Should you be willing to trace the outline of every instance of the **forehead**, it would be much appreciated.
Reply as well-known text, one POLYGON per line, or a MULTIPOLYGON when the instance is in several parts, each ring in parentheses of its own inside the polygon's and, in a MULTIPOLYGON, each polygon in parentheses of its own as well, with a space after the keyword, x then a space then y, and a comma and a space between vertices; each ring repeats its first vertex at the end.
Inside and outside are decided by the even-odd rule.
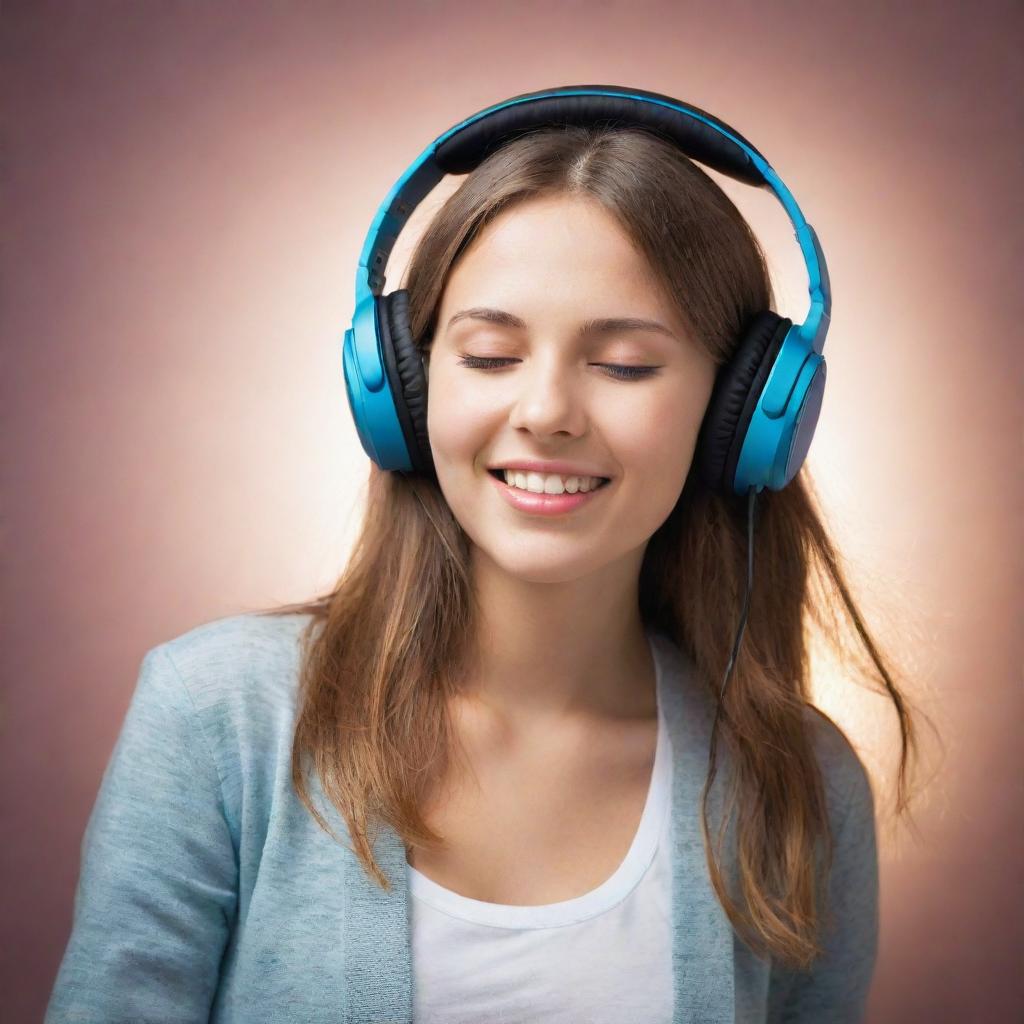
POLYGON ((589 315, 653 314, 669 315, 647 261, 612 214, 592 198, 570 197, 532 199, 497 215, 466 248, 449 275, 442 301, 443 310, 464 301, 510 308, 510 303, 543 300, 545 306, 573 307, 585 302, 589 315), (608 304, 608 310, 593 310, 596 299, 608 304))

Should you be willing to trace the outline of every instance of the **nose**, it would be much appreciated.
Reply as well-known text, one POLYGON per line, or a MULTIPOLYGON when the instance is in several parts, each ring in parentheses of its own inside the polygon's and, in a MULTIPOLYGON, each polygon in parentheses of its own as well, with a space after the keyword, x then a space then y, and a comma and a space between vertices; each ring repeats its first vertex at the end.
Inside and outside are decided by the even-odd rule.
POLYGON ((539 436, 561 433, 576 435, 585 432, 588 415, 574 368, 568 367, 553 354, 546 359, 538 358, 520 363, 511 385, 516 390, 510 415, 510 425, 527 430, 539 436))

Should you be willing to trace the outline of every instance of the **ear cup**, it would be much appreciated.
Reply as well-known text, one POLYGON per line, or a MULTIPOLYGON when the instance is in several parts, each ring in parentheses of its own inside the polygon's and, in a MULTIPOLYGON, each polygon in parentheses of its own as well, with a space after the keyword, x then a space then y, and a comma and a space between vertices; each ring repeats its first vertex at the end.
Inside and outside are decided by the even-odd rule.
POLYGON ((427 383, 421 355, 414 343, 408 317, 409 293, 405 289, 377 297, 377 304, 383 354, 395 407, 413 466, 413 471, 432 478, 437 478, 427 432, 427 383))
POLYGON ((763 311, 756 314, 745 327, 742 339, 732 359, 719 369, 699 435, 694 457, 702 480, 710 488, 720 494, 736 497, 733 485, 737 465, 749 423, 775 359, 792 324, 791 320, 770 311, 763 311))

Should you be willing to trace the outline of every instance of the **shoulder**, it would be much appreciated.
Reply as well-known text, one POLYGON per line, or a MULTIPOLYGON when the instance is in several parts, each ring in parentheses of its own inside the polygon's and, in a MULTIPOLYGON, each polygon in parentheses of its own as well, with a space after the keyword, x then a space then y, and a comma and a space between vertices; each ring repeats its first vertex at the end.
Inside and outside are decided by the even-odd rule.
POLYGON ((870 776, 862 759, 845 733, 828 715, 812 705, 806 705, 804 711, 805 723, 809 729, 818 761, 822 771, 831 822, 836 834, 846 827, 860 831, 874 828, 874 797, 870 776))
POLYGON ((167 656, 199 711, 224 703, 256 702, 268 705, 285 705, 293 701, 299 665, 301 633, 311 618, 306 614, 265 615, 257 613, 243 613, 205 622, 159 645, 146 655, 158 652, 167 656))
POLYGON ((154 666, 154 676, 174 677, 155 685, 175 688, 175 701, 196 743, 207 749, 221 779, 229 803, 241 795, 237 792, 253 772, 275 771, 274 765, 287 763, 295 715, 301 657, 301 636, 311 617, 307 614, 268 615, 256 613, 244 613, 205 622, 152 648, 146 653, 144 662, 154 666))
MULTIPOLYGON (((714 696, 701 680, 692 655, 667 633, 653 628, 650 633, 659 670, 659 679, 671 679, 671 684, 659 689, 670 727, 678 732, 682 741, 677 768, 704 776, 707 769, 705 752, 712 732, 715 709, 714 696), (686 757, 687 747, 700 754, 695 757, 686 757)), ((870 778, 861 757, 840 727, 826 714, 811 704, 803 704, 803 721, 822 774, 831 822, 839 826, 853 810, 861 821, 874 811, 870 778)), ((729 761, 728 750, 722 750, 723 764, 729 761)))

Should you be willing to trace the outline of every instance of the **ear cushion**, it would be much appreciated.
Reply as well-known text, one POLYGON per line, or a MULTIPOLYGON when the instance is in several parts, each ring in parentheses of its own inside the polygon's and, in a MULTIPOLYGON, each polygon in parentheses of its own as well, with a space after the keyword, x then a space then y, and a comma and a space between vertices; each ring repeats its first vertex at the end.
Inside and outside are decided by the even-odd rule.
POLYGON ((698 438, 695 456, 701 478, 708 487, 720 494, 736 497, 732 486, 740 453, 750 420, 778 352, 792 324, 791 319, 782 317, 771 311, 761 311, 748 322, 733 358, 719 369, 698 438))
POLYGON ((396 410, 413 466, 413 471, 430 477, 436 477, 427 431, 427 383, 420 352, 414 343, 409 323, 408 310, 409 296, 407 290, 398 290, 390 294, 376 297, 383 355, 396 410))

